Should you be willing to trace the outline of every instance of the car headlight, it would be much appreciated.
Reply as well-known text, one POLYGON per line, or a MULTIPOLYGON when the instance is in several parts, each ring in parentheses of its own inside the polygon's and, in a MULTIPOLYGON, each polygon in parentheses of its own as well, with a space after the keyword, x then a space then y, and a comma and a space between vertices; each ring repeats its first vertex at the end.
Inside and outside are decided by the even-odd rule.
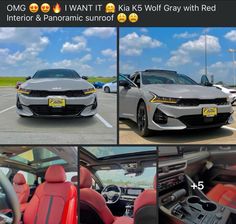
POLYGON ((31 90, 26 89, 22 88, 20 88, 16 91, 21 94, 28 95, 30 94, 31 90))
POLYGON ((172 104, 177 104, 178 100, 177 98, 166 97, 158 96, 155 94, 151 92, 151 93, 153 96, 149 101, 149 102, 153 103, 157 103, 172 104))
POLYGON ((94 88, 91 88, 83 90, 83 93, 86 95, 88 95, 96 92, 96 89, 94 88))

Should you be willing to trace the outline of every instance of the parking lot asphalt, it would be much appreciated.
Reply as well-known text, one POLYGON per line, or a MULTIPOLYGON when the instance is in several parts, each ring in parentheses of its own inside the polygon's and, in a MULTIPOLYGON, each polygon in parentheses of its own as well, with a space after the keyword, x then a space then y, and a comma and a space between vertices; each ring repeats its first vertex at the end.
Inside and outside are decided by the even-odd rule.
POLYGON ((91 118, 22 118, 17 115, 15 106, 16 92, 15 88, 0 87, 0 144, 54 144, 60 145, 61 144, 117 144, 117 99, 116 94, 109 94, 105 93, 101 90, 97 90, 98 98, 98 114, 91 118))
POLYGON ((225 126, 219 129, 214 129, 194 130, 172 131, 156 132, 158 131, 152 132, 152 136, 143 138, 144 137, 139 136, 137 126, 134 122, 129 120, 123 119, 119 121, 119 128, 120 144, 236 144, 236 106, 233 107, 235 111, 233 115, 235 120, 233 124, 225 126))

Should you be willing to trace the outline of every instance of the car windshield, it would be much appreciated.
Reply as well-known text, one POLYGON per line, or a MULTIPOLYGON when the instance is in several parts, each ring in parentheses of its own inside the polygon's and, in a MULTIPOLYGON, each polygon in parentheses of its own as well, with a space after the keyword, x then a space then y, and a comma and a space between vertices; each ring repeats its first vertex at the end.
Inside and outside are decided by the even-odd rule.
POLYGON ((104 186, 111 185, 113 184, 122 187, 138 187, 147 189, 149 188, 153 188, 153 180, 156 173, 156 167, 147 167, 149 168, 145 168, 143 173, 141 174, 143 175, 137 176, 125 175, 125 171, 123 169, 111 170, 100 170, 96 172, 101 181, 104 186))
POLYGON ((37 71, 33 77, 33 79, 51 78, 61 78, 76 79, 80 78, 80 76, 77 72, 73 70, 61 69, 48 69, 50 70, 45 70, 37 71))
POLYGON ((150 72, 143 72, 142 75, 142 82, 144 85, 153 84, 171 84, 188 85, 198 85, 196 82, 187 76, 182 74, 179 74, 173 71, 154 71, 150 72))

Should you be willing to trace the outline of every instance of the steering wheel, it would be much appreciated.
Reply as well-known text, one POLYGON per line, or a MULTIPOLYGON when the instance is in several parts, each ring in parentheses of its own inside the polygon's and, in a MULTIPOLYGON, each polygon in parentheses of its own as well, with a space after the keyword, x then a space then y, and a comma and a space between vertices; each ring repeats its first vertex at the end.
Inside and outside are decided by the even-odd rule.
MULTIPOLYGON (((19 224, 21 217, 20 207, 17 196, 13 187, 11 183, 8 178, 4 175, 4 174, 0 169, 0 185, 3 190, 4 194, 1 194, 5 196, 4 199, 2 197, 2 201, 3 200, 5 200, 10 209, 12 209, 13 215, 13 219, 12 224, 19 224)), ((7 220, 6 223, 9 223, 9 219, 10 218, 6 217, 7 220)), ((1 215, 4 220, 4 215, 0 213, 0 217, 1 215)), ((5 223, 4 221, 3 223, 5 223)))
POLYGON ((115 185, 109 185, 107 186, 103 189, 101 193, 102 195, 105 199, 107 204, 114 204, 120 199, 122 191, 121 193, 121 191, 120 187, 119 187, 115 185))

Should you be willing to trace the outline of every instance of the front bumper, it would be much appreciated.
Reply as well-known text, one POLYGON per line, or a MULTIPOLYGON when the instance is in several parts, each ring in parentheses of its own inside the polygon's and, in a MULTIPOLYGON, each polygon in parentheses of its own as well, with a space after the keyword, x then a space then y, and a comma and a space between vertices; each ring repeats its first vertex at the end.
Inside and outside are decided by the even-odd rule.
POLYGON ((79 97, 73 97, 59 96, 64 99, 65 99, 66 102, 66 106, 62 108, 53 108, 48 106, 48 102, 50 97, 51 98, 55 96, 41 97, 31 97, 21 94, 17 94, 17 105, 16 110, 19 115, 29 117, 55 117, 53 116, 62 117, 83 117, 92 116, 96 114, 97 112, 97 97, 95 93, 92 94, 87 96, 79 97))
POLYGON ((148 125, 149 129, 154 130, 173 130, 194 129, 198 129, 218 127, 228 124, 233 123, 233 116, 232 118, 233 109, 231 105, 223 105, 207 104, 203 104, 196 106, 191 106, 185 107, 168 105, 164 104, 159 104, 149 103, 147 107, 148 111, 148 125), (212 107, 216 107, 218 111, 217 116, 211 118, 207 118, 202 115, 203 108, 209 108, 212 107))

